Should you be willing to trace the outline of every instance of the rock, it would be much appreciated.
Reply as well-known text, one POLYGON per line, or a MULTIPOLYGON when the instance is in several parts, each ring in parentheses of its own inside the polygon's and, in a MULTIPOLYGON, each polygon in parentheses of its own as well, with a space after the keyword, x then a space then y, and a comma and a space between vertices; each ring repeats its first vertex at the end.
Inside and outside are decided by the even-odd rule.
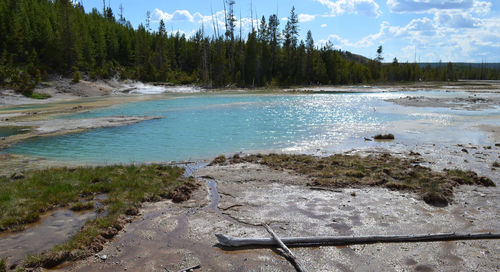
POLYGON ((434 192, 430 192, 423 195, 423 200, 428 204, 434 206, 440 207, 444 207, 448 205, 448 201, 445 196, 439 193, 434 192))
POLYGON ((103 249, 103 245, 101 243, 97 242, 93 242, 90 246, 90 249, 94 252, 98 252, 102 250, 103 249))
POLYGON ((125 211, 125 213, 126 215, 133 216, 138 214, 139 213, 139 209, 135 207, 131 207, 129 208, 125 211))
POLYGON ((107 260, 107 255, 103 254, 105 255, 101 255, 100 258, 100 259, 104 261, 107 260))
POLYGON ((25 178, 24 174, 20 173, 13 173, 10 178, 12 180, 16 180, 23 179, 25 178))
POLYGON ((117 234, 118 234, 118 230, 117 229, 112 227, 108 227, 107 229, 101 231, 100 233, 103 237, 107 239, 111 239, 113 237, 117 234))
POLYGON ((463 151, 461 152, 468 153, 468 150, 464 148, 460 150, 463 151))

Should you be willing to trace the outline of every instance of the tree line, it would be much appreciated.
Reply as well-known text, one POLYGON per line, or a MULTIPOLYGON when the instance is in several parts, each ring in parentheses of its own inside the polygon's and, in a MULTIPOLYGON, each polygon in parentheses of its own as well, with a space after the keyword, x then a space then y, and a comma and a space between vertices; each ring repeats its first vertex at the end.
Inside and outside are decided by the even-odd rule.
POLYGON ((243 87, 304 85, 311 84, 348 84, 401 81, 473 79, 500 79, 499 69, 458 66, 450 63, 434 67, 422 67, 415 63, 399 63, 396 58, 390 63, 383 63, 382 47, 378 48, 376 58, 372 60, 337 49, 330 42, 320 46, 315 44, 311 31, 307 32, 306 40, 299 40, 299 23, 297 14, 293 7, 284 26, 280 28, 281 22, 276 14, 260 18, 260 23, 253 26, 245 38, 234 14, 234 0, 225 0, 224 30, 219 29, 215 16, 212 25, 203 25, 191 38, 177 32, 167 33, 164 22, 160 21, 157 31, 150 28, 150 12, 147 16, 146 24, 140 24, 136 30, 121 14, 115 15, 112 9, 106 6, 100 11, 95 8, 87 14, 81 4, 68 0, 0 0, 0 85, 12 87, 30 96, 32 88, 50 74, 72 75, 78 80, 81 72, 87 75, 89 79, 117 77, 152 82, 170 82, 176 84, 196 84, 208 87, 238 86, 243 87), (212 35, 207 35, 207 28, 211 28, 212 35))

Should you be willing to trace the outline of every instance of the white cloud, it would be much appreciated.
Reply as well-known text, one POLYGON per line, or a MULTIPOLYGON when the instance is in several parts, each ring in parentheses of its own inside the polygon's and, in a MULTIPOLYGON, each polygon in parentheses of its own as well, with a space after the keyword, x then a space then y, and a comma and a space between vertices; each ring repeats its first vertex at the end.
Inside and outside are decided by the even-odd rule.
MULTIPOLYGON (((166 23, 187 22, 200 25, 204 24, 206 29, 212 30, 214 26, 218 27, 219 34, 223 35, 225 31, 225 19, 223 10, 215 12, 213 15, 203 15, 198 12, 192 13, 187 10, 176 10, 171 13, 156 8, 152 15, 152 22, 158 22, 162 20, 166 23)), ((239 32, 240 25, 244 34, 250 31, 253 23, 254 28, 260 24, 259 20, 247 17, 242 18, 236 18, 235 24, 237 35, 239 32)), ((180 31, 181 35, 183 32, 188 37, 192 35, 196 31, 194 30, 188 33, 180 31)))
POLYGON ((498 59, 498 52, 500 52, 500 18, 491 18, 479 19, 457 11, 453 13, 448 12, 437 13, 433 19, 426 17, 414 19, 404 26, 394 26, 384 21, 380 26, 379 31, 354 41, 346 39, 338 35, 330 35, 329 40, 342 49, 356 51, 363 49, 375 52, 376 46, 381 44, 388 45, 402 44, 400 52, 392 51, 389 57, 396 57, 401 60, 408 60, 413 61, 416 49, 419 58, 423 61, 472 61, 478 62, 487 59, 498 59))
POLYGON ((153 20, 158 21, 162 20, 165 22, 182 22, 180 21, 194 22, 194 17, 189 11, 185 10, 176 10, 172 13, 165 12, 157 8, 156 8, 153 13, 152 18, 153 20))
POLYGON ((331 12, 331 16, 335 16, 345 14, 358 14, 377 17, 383 13, 380 10, 379 5, 373 0, 314 0, 328 7, 331 12))
POLYGON ((320 27, 323 28, 327 27, 327 24, 321 24, 320 27))
POLYGON ((434 18, 435 22, 442 26, 454 28, 472 28, 477 27, 481 24, 480 19, 473 17, 470 13, 462 12, 446 12, 440 11, 435 13, 434 18))
POLYGON ((314 20, 316 16, 315 15, 305 14, 299 14, 298 17, 299 22, 304 23, 302 22, 306 22, 313 21, 314 20))
POLYGON ((387 0, 386 3, 389 8, 391 12, 398 13, 434 13, 440 10, 467 10, 479 14, 485 14, 489 12, 491 8, 492 4, 490 1, 472 0, 387 0))
POLYGON ((477 14, 483 15, 489 13, 489 12, 491 9, 492 4, 491 2, 483 1, 474 1, 473 8, 472 6, 472 11, 477 14))
POLYGON ((352 42, 339 36, 335 34, 328 35, 328 39, 333 42, 334 45, 341 45, 342 47, 359 48, 366 48, 382 42, 382 38, 387 35, 389 27, 389 23, 384 21, 380 26, 380 29, 378 33, 370 34, 366 36, 355 42, 352 42))

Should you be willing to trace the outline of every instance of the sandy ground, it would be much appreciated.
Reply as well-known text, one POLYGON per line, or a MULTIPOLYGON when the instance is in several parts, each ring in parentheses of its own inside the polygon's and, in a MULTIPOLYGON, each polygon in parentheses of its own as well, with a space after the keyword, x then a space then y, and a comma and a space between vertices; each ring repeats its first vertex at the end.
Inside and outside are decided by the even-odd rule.
POLYGON ((378 83, 374 85, 335 86, 320 86, 298 87, 288 89, 288 91, 326 92, 336 92, 340 91, 349 92, 355 91, 370 92, 377 92, 384 91, 382 92, 399 91, 410 91, 427 90, 446 91, 450 92, 457 91, 466 91, 472 93, 500 93, 500 81, 496 80, 483 81, 475 80, 461 80, 454 82, 417 82, 402 84, 398 83, 388 84, 378 83))
POLYGON ((15 135, 4 138, 3 137, 0 143, 0 147, 6 147, 13 143, 35 137, 50 136, 80 132, 86 130, 107 127, 123 126, 145 121, 162 118, 157 116, 115 116, 111 117, 105 117, 86 119, 66 119, 44 120, 36 121, 14 122, 1 122, 2 125, 8 127, 13 127, 30 128, 29 132, 15 135))
POLYGON ((154 116, 116 116, 103 118, 83 119, 56 119, 60 116, 85 112, 95 109, 130 102, 152 99, 157 99, 153 95, 125 95, 123 91, 131 89, 132 82, 111 80, 87 81, 83 80, 78 83, 72 83, 70 79, 64 78, 58 78, 42 84, 34 92, 52 95, 51 98, 41 100, 28 98, 7 89, 0 90, 0 127, 17 128, 24 128, 26 133, 22 133, 0 138, 0 149, 5 148, 19 141, 34 137, 49 136, 78 132, 91 129, 126 125, 158 118, 154 116))
POLYGON ((396 104, 404 106, 421 107, 435 107, 448 108, 460 110, 475 110, 494 109, 500 105, 500 97, 497 96, 489 98, 482 98, 474 96, 470 96, 465 98, 439 98, 425 97, 423 96, 419 97, 415 97, 407 96, 407 97, 395 99, 391 99, 385 100, 396 104))
POLYGON ((51 95, 51 98, 45 99, 32 99, 16 93, 13 90, 7 89, 0 90, 0 107, 11 105, 34 104, 42 104, 74 99, 82 97, 87 97, 106 96, 111 94, 113 90, 123 88, 125 83, 114 80, 108 80, 88 81, 82 80, 78 83, 72 83, 70 78, 55 78, 48 82, 44 82, 34 89, 34 92, 51 95))
MULTIPOLYGON (((293 271, 293 267, 280 254, 278 250, 250 248, 235 250, 219 248, 214 233, 220 233, 236 237, 269 237, 265 229, 257 224, 267 223, 281 236, 353 235, 402 234, 420 234, 442 232, 500 232, 500 205, 498 201, 500 194, 499 188, 460 187, 455 193, 455 202, 448 207, 438 208, 427 205, 412 193, 396 192, 378 188, 331 190, 314 190, 304 185, 308 181, 305 177, 252 164, 235 164, 237 165, 204 167, 196 172, 199 182, 207 183, 206 189, 197 191, 192 199, 181 205, 166 201, 147 205, 143 210, 141 218, 130 224, 96 256, 60 269, 66 271, 174 271, 200 264, 200 271, 293 271), (108 256, 104 262, 101 258, 102 254, 108 256)), ((500 242, 492 241, 470 241, 379 244, 336 247, 293 248, 293 252, 309 271, 498 271, 500 267, 500 242)), ((494 177, 496 183, 500 184, 498 177, 494 177)))

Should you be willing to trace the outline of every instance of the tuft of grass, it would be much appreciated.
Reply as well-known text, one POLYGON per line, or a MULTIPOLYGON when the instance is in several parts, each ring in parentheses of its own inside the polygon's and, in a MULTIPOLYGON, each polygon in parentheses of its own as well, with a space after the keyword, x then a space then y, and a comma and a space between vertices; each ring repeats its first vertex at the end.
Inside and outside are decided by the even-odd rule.
POLYGON ((52 96, 47 94, 37 93, 38 92, 34 92, 28 97, 35 99, 39 99, 41 100, 51 98, 52 96))
POLYGON ((336 154, 328 157, 317 157, 310 155, 276 154, 261 155, 261 154, 239 157, 237 161, 262 164, 277 170, 287 169, 311 178, 309 185, 315 186, 338 187, 351 187, 374 186, 384 187, 393 190, 415 192, 422 196, 423 200, 430 205, 441 206, 447 205, 453 198, 453 187, 463 185, 496 186, 490 178, 478 176, 475 172, 452 169, 446 169, 442 172, 433 171, 429 168, 414 164, 411 159, 402 159, 386 154, 363 157, 336 154))
POLYGON ((389 133, 390 134, 378 134, 372 137, 375 139, 378 140, 393 140, 395 139, 394 135, 389 133))
POLYGON ((492 164, 492 167, 500 168, 500 163, 496 161, 492 164))
POLYGON ((6 270, 6 263, 4 259, 0 259, 0 272, 6 272, 7 268, 6 270))
POLYGON ((213 161, 208 165, 211 165, 222 164, 226 162, 226 157, 224 155, 220 155, 213 159, 213 161))
POLYGON ((108 194, 108 199, 103 202, 107 211, 106 215, 87 222, 82 229, 63 244, 55 247, 51 252, 27 258, 25 266, 34 267, 52 267, 68 259, 77 259, 99 251, 104 241, 114 236, 125 224, 124 216, 131 210, 136 210, 145 201, 155 201, 169 196, 181 187, 183 200, 189 198, 190 192, 198 188, 193 179, 184 177, 184 168, 174 166, 154 165, 116 165, 110 166, 70 168, 53 168, 26 172, 23 179, 12 181, 5 177, 0 177, 0 231, 20 229, 27 224, 37 221, 42 213, 60 207, 68 207, 74 210, 93 209, 93 201, 83 202, 83 197, 88 199, 99 194, 108 194))
POLYGON ((90 210, 94 208, 94 203, 90 201, 86 202, 80 202, 82 201, 78 202, 77 202, 70 205, 69 209, 73 211, 79 211, 90 210))

